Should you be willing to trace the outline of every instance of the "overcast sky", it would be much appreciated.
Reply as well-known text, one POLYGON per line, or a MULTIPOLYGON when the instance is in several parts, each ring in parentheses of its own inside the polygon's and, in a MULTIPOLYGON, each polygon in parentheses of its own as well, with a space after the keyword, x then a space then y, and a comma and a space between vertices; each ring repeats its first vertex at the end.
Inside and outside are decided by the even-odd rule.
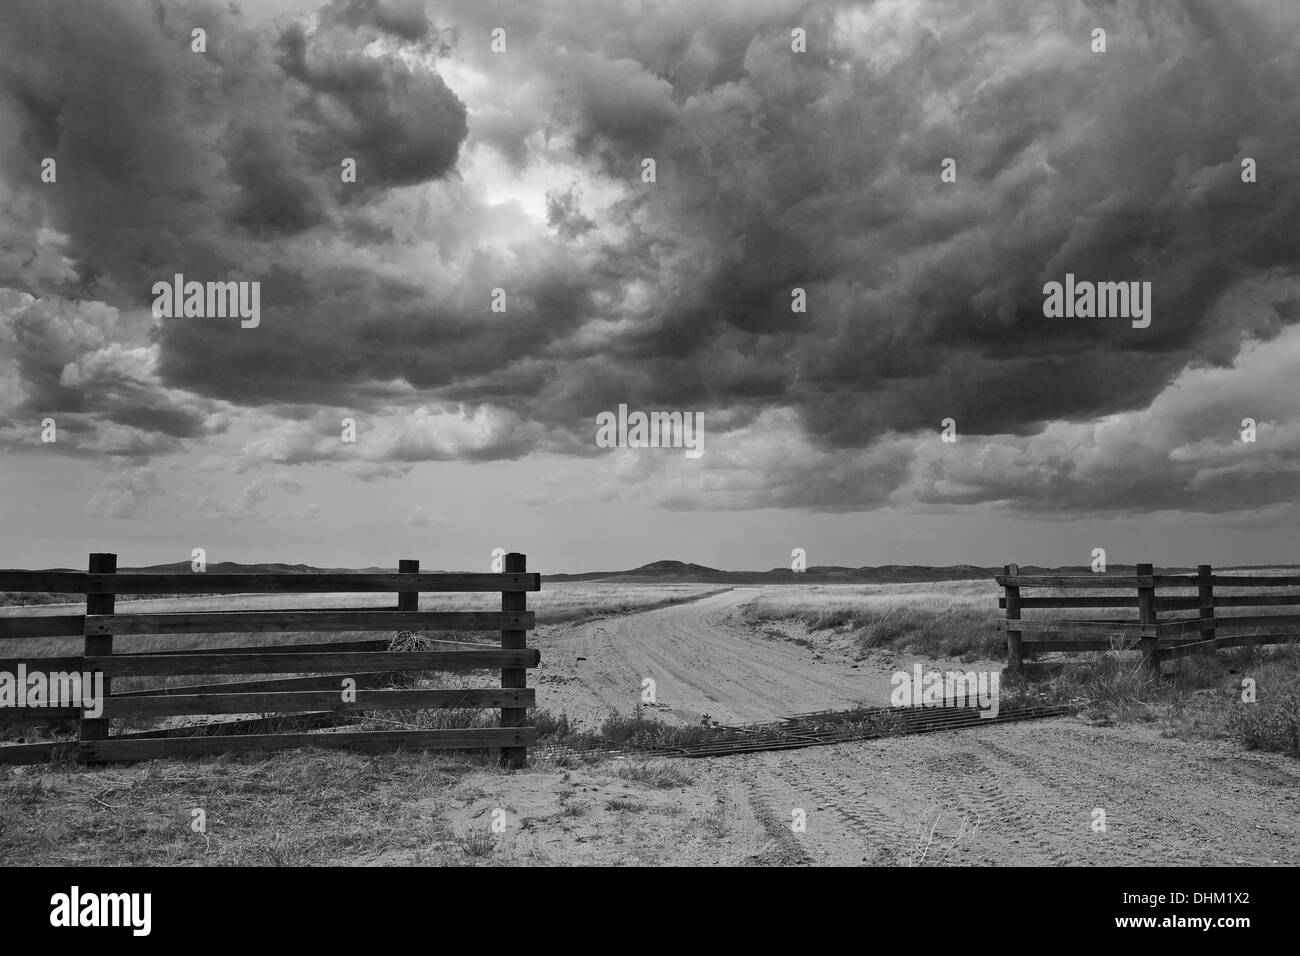
POLYGON ((1099 546, 1113 563, 1293 563, 1300 515, 1300 5, 1293 0, 1223 3, 915 0, 837 4, 756 0, 622 4, 588 0, 274 0, 243 14, 227 3, 5 0, 0 12, 0 567, 83 566, 88 551, 117 551, 124 566, 190 558, 366 566, 419 557, 427 568, 486 569, 493 547, 524 551, 541 572, 620 568, 668 557, 735 569, 789 566, 792 548, 806 548, 809 564, 1086 564, 1099 546), (1151 282, 1151 320, 1044 317, 1044 284, 1069 275, 1092 281, 1151 282), (703 415, 704 450, 597 447, 596 415, 619 407, 703 415), (154 318, 154 282, 260 281, 260 325, 213 317, 154 318), (356 443, 342 441, 342 419, 356 420, 356 443), (206 53, 192 50, 194 28, 206 30, 206 53))

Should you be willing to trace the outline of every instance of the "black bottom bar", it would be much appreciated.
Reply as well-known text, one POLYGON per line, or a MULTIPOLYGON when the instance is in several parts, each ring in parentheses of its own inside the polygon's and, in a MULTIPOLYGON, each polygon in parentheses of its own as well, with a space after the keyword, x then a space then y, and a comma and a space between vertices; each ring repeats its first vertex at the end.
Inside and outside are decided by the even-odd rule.
MULTIPOLYGON (((797 935, 801 946, 842 938, 847 928, 864 949, 879 941, 917 951, 969 950, 972 946, 1015 947, 1018 939, 1037 949, 1062 944, 1074 951, 1089 940, 1129 941, 1145 949, 1167 940, 1180 948, 1195 938, 1224 953, 1278 939, 1293 923, 1293 873, 1282 869, 1151 868, 1147 869, 983 868, 974 873, 966 869, 876 869, 848 882, 841 871, 796 868, 798 872, 751 867, 720 873, 704 868, 675 871, 672 884, 682 900, 715 900, 724 880, 728 894, 767 899, 805 900, 826 916, 840 901, 840 916, 804 922, 797 935), (1250 925, 1224 925, 1223 920, 1244 920, 1250 925), (1208 929, 1189 921, 1211 920, 1208 929)), ((619 907, 593 906, 574 911, 575 898, 601 899, 611 876, 565 867, 502 895, 498 868, 426 870, 374 869, 359 878, 355 869, 321 868, 294 869, 221 867, 181 869, 5 869, 5 941, 13 953, 34 937, 69 940, 71 934, 96 947, 117 938, 129 944, 188 945, 199 936, 208 944, 329 944, 331 951, 354 942, 373 947, 401 920, 427 909, 430 899, 490 900, 505 913, 534 914, 516 921, 525 946, 543 929, 534 917, 540 913, 571 914, 583 938, 626 929, 627 913, 619 907), (50 919, 75 886, 82 904, 89 895, 149 893, 149 936, 136 938, 131 927, 53 927, 50 919)), ((695 923, 690 935, 702 941, 759 939, 802 908, 796 903, 791 910, 695 923)), ((635 899, 662 892, 663 875, 651 869, 619 869, 618 888, 635 899)))

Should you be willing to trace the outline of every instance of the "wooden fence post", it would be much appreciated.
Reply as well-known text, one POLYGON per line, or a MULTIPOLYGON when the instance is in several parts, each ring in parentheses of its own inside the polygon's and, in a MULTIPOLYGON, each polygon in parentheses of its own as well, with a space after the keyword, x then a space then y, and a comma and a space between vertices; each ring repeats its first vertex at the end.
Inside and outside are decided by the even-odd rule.
MULTIPOLYGON (((84 707, 79 736, 81 742, 107 740, 109 736, 110 721, 106 718, 90 719, 84 718, 84 707)), ((113 615, 115 608, 115 595, 111 593, 86 593, 86 615, 113 615)), ((84 657, 107 656, 113 654, 113 635, 84 635, 84 657)), ((117 555, 110 553, 91 553, 89 557, 88 572, 92 574, 116 574, 117 555)), ((111 678, 105 674, 102 687, 103 705, 106 709, 111 690, 111 678)))
MULTIPOLYGON (((520 668, 502 668, 501 673, 501 688, 506 689, 521 689, 527 687, 527 670, 520 668)), ((500 760, 503 765, 516 769, 525 768, 527 761, 527 747, 506 747, 501 750, 500 760)), ((527 593, 522 591, 503 591, 501 608, 502 612, 522 612, 527 610, 527 593)), ((501 724, 503 728, 527 726, 527 708, 503 708, 501 712, 501 724)), ((527 632, 523 630, 501 630, 501 648, 510 650, 526 648, 527 632)), ((512 552, 505 556, 504 571, 508 573, 522 573, 526 571, 526 555, 512 552)))
MULTIPOLYGON (((398 596, 397 611, 418 611, 419 592, 411 591, 400 591, 398 596)), ((420 560, 402 559, 399 562, 399 573, 418 573, 420 568, 420 560)))
MULTIPOLYGON (((1139 584, 1138 591, 1139 620, 1142 625, 1158 625, 1158 618, 1155 606, 1155 591, 1154 582, 1149 588, 1139 584)), ((1140 643, 1143 656, 1142 667, 1147 676, 1157 676, 1159 672, 1158 635, 1142 636, 1140 643)), ((1154 565, 1148 564, 1136 564, 1136 574, 1139 578, 1154 575, 1154 565)))
MULTIPOLYGON (((1198 579, 1199 619, 1215 619, 1215 608, 1213 592, 1213 581, 1211 564, 1198 565, 1198 579)), ((1211 651, 1217 646, 1216 631, 1213 627, 1199 632, 1199 639, 1216 641, 1210 648, 1211 651)))
MULTIPOLYGON (((1015 673, 1021 672, 1023 665, 1021 631, 1007 629, 1007 653, 1008 669, 1015 673)), ((1020 619, 1020 588, 1004 584, 1006 617, 1008 621, 1020 619)), ((1018 564, 1004 565, 1004 575, 1008 577, 1018 576, 1018 564)))

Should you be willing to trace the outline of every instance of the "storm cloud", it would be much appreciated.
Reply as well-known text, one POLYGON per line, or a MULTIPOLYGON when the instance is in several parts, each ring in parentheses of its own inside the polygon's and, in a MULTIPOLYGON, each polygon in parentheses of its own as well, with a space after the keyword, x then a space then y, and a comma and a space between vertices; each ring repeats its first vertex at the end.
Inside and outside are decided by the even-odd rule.
POLYGON ((1280 421, 1300 409, 1272 407, 1299 355, 1300 182, 1292 159, 1300 153, 1300 7, 1282 0, 1234 5, 1060 2, 660 3, 636 16, 608 3, 337 0, 272 28, 213 4, 102 3, 83 7, 15 0, 0 15, 0 188, 14 216, 0 227, 0 282, 63 317, 41 330, 19 305, 9 317, 12 391, 24 413, 62 408, 87 428, 130 428, 144 457, 204 439, 219 408, 257 410, 268 427, 244 449, 241 467, 348 463, 369 468, 563 454, 607 468, 606 495, 645 492, 668 508, 992 506, 1043 514, 1172 507, 1215 512, 1293 500, 1298 437, 1281 424, 1251 457, 1226 460, 1244 416, 1280 421), (160 320, 142 337, 116 339, 106 311, 148 310, 151 283, 173 275, 262 281, 262 322, 255 331, 207 320, 160 320), (704 412, 710 453, 697 464, 644 457, 600 460, 592 441, 594 415, 619 406, 704 412), (1069 273, 1088 280, 1152 283, 1151 328, 1116 320, 1044 318, 1042 286, 1069 273), (348 450, 334 439, 341 413, 360 415, 373 440, 348 450), (58 159, 58 184, 40 182, 40 161, 58 159), (208 30, 208 54, 190 51, 193 27, 208 30), (958 443, 939 442, 945 418, 956 420, 958 443), (344 158, 357 160, 357 182, 339 177, 344 158), (1106 53, 1091 49, 1096 27, 1107 30, 1106 53), (955 160, 956 182, 940 179, 944 159, 955 160), (1242 182, 1247 158, 1259 181, 1242 182))

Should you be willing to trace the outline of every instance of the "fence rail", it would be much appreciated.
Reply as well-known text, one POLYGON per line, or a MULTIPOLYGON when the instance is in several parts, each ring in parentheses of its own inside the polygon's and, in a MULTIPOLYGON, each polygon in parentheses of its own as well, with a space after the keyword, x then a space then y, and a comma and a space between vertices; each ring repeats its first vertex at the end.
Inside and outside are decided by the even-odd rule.
POLYGON ((297 610, 98 615, 86 615, 84 629, 86 635, 197 634, 264 632, 362 631, 414 629, 480 631, 534 628, 534 616, 530 611, 516 614, 460 612, 411 612, 388 610, 361 609, 357 610, 297 610))
POLYGON ((1224 647, 1300 641, 1300 614, 1218 615, 1216 608, 1284 607, 1300 605, 1300 594, 1215 594, 1215 587, 1243 590, 1254 588, 1300 588, 1299 575, 1215 575, 1210 565, 1200 565, 1196 574, 1156 574, 1152 564, 1138 564, 1134 574, 1020 575, 1017 565, 1007 565, 995 580, 1005 590, 998 607, 1006 613, 999 625, 1007 634, 1008 668, 1020 671, 1027 644, 1030 651, 1057 651, 1142 650, 1144 667, 1150 674, 1158 670, 1160 661, 1224 647), (1032 609, 1080 609, 1085 608, 1136 608, 1138 619, 1024 619, 1021 612, 1032 609), (1023 588, 1082 590, 1131 589, 1133 594, 1061 595, 1031 598, 1020 595, 1023 588), (1157 591, 1162 588, 1196 590, 1196 595, 1159 596, 1157 591), (1225 635, 1219 632, 1244 629, 1271 628, 1268 633, 1225 635), (1191 612, 1195 616, 1161 620, 1160 612, 1191 612))
POLYGON ((540 575, 520 573, 261 572, 239 573, 203 573, 200 579, 192 573, 97 573, 0 570, 0 591, 99 594, 140 594, 157 595, 182 594, 404 592, 526 592, 540 590, 540 575))
MULTIPOLYGON (((0 616, 0 640, 81 637, 85 643, 81 655, 0 657, 0 672, 56 675, 89 674, 103 681, 102 714, 87 716, 95 708, 34 706, 0 699, 0 722, 7 718, 79 719, 77 756, 85 761, 136 760, 240 750, 278 750, 314 746, 357 750, 498 748, 506 766, 523 767, 538 731, 527 720, 536 692, 526 687, 527 670, 539 665, 540 654, 526 643, 527 632, 535 627, 535 614, 527 609, 527 592, 540 590, 540 574, 526 572, 526 556, 511 552, 501 573, 420 573, 418 561, 401 560, 398 572, 118 573, 114 554, 91 554, 87 572, 0 570, 0 591, 85 594, 85 614, 0 616), (110 721, 215 714, 301 714, 314 716, 449 708, 501 711, 500 728, 178 736, 173 729, 110 737, 110 721), (397 631, 499 631, 499 649, 453 641, 454 649, 391 651, 391 640, 259 645, 121 653, 114 648, 114 638, 147 635, 397 631), (201 595, 382 592, 396 593, 397 607, 130 613, 116 614, 115 595, 201 595), (385 675, 432 671, 459 671, 500 670, 500 687, 391 689, 383 686, 385 675), (112 692, 113 678, 222 674, 329 674, 112 692), (501 592, 501 611, 466 612, 418 611, 420 592, 501 592)), ((0 745, 0 763, 46 759, 55 744, 0 745)))

